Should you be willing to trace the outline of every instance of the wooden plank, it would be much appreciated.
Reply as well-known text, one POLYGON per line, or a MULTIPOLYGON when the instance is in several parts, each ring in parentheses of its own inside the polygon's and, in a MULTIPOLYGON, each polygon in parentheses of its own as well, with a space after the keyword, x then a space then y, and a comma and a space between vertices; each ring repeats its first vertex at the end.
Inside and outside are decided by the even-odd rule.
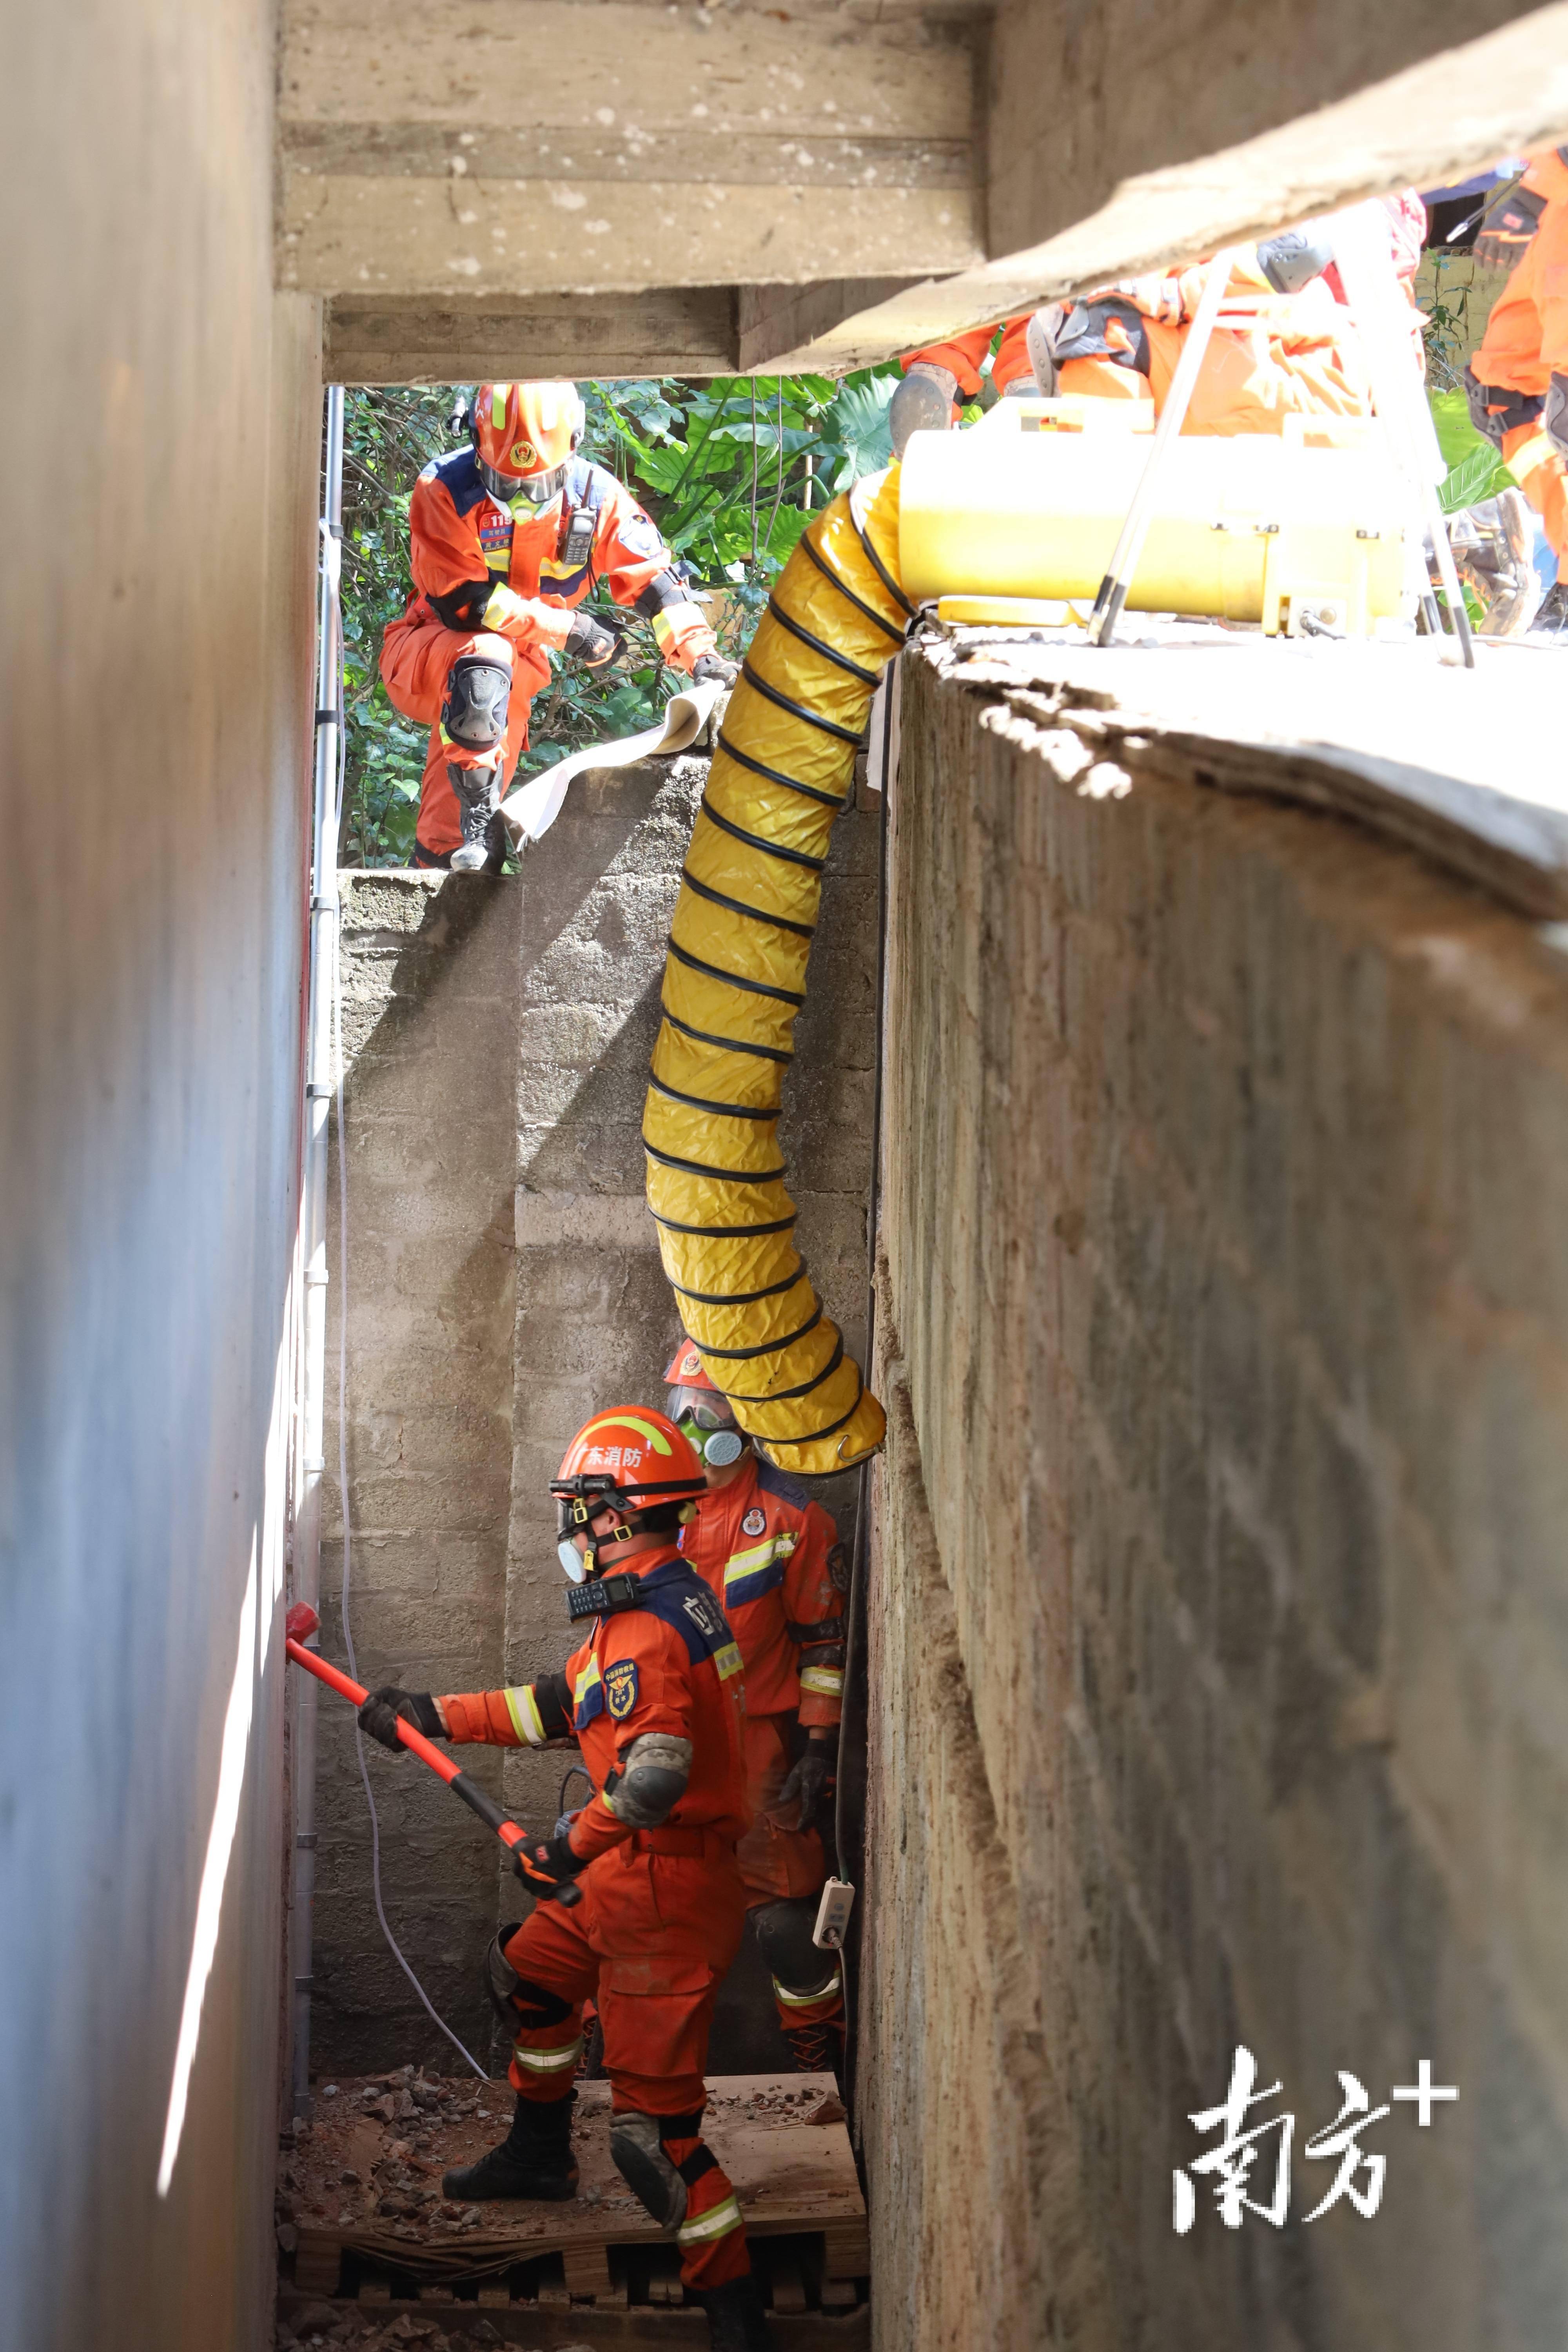
POLYGON ((279 285, 311 292, 559 292, 910 275, 960 268, 981 257, 973 144, 973 62, 968 42, 835 19, 791 22, 785 11, 653 9, 612 0, 588 10, 564 0, 472 8, 468 0, 289 0, 284 12, 278 123, 279 285))
POLYGON ((828 2223, 823 2231, 825 2276, 830 2280, 854 2279, 868 2276, 870 2272, 870 2255, 867 2221, 863 2217, 858 2220, 828 2223))
POLYGON ((302 2289, 323 2295, 336 2295, 341 2273, 342 2242, 335 2234, 301 2228, 300 2244, 296 2253, 294 2270, 295 2284, 302 2289))
POLYGON ((765 2259, 770 2276, 772 2305, 774 2313, 803 2313, 807 2306, 805 2286, 799 2263, 793 2252, 783 2247, 773 2247, 768 2250, 765 2259))
MULTIPOLYGON (((862 365, 1120 277, 1200 256, 1368 194, 1459 179, 1500 157, 1560 141, 1568 123, 1568 0, 1557 2, 1243 142, 1129 174, 1102 203, 1083 195, 1081 180, 1069 181, 1058 224, 1035 245, 1021 240, 1041 230, 1004 211, 992 220, 994 259, 915 288, 846 320, 814 341, 796 364, 830 371, 862 365)), ((1080 152, 1056 109, 1039 104, 1038 84, 1030 82, 1019 93, 1077 169, 1080 152)), ((1115 105, 1123 104, 1125 79, 1120 73, 1110 87, 1115 105)), ((1152 69, 1163 75, 1164 49, 1152 69)))
POLYGON ((605 2246, 598 2242, 563 2248, 563 2258, 566 2287, 572 2298, 594 2301, 603 2298, 607 2301, 615 2292, 605 2246))

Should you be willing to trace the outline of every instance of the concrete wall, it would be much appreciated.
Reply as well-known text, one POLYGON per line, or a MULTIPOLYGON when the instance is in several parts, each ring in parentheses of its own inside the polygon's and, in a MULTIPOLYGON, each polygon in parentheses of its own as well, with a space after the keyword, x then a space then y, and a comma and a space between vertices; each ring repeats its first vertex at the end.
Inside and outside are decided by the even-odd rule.
POLYGON ((882 1377, 892 1431, 879 1485, 872 1623, 873 1795, 862 2127, 872 2196, 878 2343, 1403 2352, 1555 2347, 1568 2294, 1568 2021, 1563 1961, 1568 1670, 1561 1540, 1568 1494, 1568 968, 1522 923, 1354 828, 1141 773, 1122 797, 1082 790, 1082 752, 911 658, 893 829, 890 1002, 882 1377), (1205 2180, 1192 2235, 1172 2231, 1172 2168, 1213 2147, 1185 2118, 1223 2100, 1237 2042, 1257 2060, 1299 2119, 1291 2220, 1224 2230, 1205 2180), (1335 2168, 1301 2149, 1338 2113, 1344 2068, 1382 2105, 1424 2058, 1462 2095, 1423 2130, 1405 2105, 1364 2136, 1388 2160, 1381 2212, 1304 2221, 1335 2168))
POLYGON ((0 916, 0 1628, 7 1675, 0 1727, 0 2101, 8 2126, 0 2179, 0 2342, 37 2352, 111 2343, 128 2352, 259 2347, 269 2306, 284 1836, 280 1632, 289 1375, 319 395, 314 307, 271 295, 270 16, 245 0, 12 15, 0 132, 7 229, 0 378, 8 428, 4 579, 4 912, 0 916), (184 2015, 189 2093, 166 2198, 155 2187, 184 2015))
MULTIPOLYGON (((349 1202, 349 1454, 354 1631, 363 1679, 446 1690, 491 1685, 557 1667, 571 1648, 548 1486, 572 1433, 597 1404, 659 1399, 679 1325, 643 1198, 642 1108, 668 926, 707 761, 698 756, 585 775, 516 880, 379 873, 351 877, 344 933, 349 1202)), ((797 1177, 801 1247, 849 1343, 863 1345, 875 926, 875 819, 856 809, 837 826, 782 1143, 797 1177)), ((497 1919, 520 1916, 523 1900, 491 1843, 429 1778, 373 1750, 389 1918, 440 2011, 482 2060, 489 2054, 489 2017, 478 1964, 497 1919)), ((384 1948, 370 1895, 368 1818, 347 1716, 322 1707, 313 2053, 321 2071, 423 2060, 456 2063, 384 1948)), ((521 1820, 552 1824, 568 1757, 519 1754, 494 1782, 521 1820)), ((850 1524, 853 1480, 826 1482, 823 1497, 850 1524)), ((336 1481, 336 1391, 328 1397, 328 1477, 336 1481)), ((324 1546, 322 1589, 331 1601, 342 1554, 324 1546)))

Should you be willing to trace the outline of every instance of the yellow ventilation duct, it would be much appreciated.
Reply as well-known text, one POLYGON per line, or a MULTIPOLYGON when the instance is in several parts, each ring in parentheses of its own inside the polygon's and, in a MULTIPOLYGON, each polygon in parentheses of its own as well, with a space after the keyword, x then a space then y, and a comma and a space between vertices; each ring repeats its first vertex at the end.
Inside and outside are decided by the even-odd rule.
POLYGON ((777 1465, 811 1476, 846 1468, 877 1450, 885 1417, 819 1301, 793 1241, 795 1210, 775 1142, 783 1079, 800 1005, 833 819, 851 796, 854 760, 878 677, 902 640, 912 612, 900 587, 898 468, 840 497, 811 525, 779 579, 730 703, 689 846, 672 927, 644 1125, 647 1198, 685 1328, 743 1427, 777 1465))

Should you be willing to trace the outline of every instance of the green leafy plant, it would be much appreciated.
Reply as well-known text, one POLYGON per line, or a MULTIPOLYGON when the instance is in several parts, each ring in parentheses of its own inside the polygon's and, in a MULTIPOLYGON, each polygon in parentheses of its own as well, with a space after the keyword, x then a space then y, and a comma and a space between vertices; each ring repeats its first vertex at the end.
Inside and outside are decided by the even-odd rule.
MULTIPOLYGON (((743 654, 772 585, 814 513, 859 477, 891 461, 886 414, 900 373, 892 365, 846 376, 731 377, 698 384, 669 379, 583 383, 587 419, 584 450, 632 488, 709 604, 721 650, 733 659, 743 654)), ((409 495, 422 467, 457 445, 451 417, 463 400, 459 387, 351 389, 345 405, 343 594, 345 652, 346 773, 342 863, 404 864, 411 857, 428 730, 405 720, 392 707, 376 670, 382 634, 410 595, 407 547, 409 495)), ((519 777, 535 772, 572 750, 651 725, 678 681, 663 665, 648 623, 618 614, 624 649, 609 671, 593 673, 552 656, 551 685, 535 698, 519 777)))

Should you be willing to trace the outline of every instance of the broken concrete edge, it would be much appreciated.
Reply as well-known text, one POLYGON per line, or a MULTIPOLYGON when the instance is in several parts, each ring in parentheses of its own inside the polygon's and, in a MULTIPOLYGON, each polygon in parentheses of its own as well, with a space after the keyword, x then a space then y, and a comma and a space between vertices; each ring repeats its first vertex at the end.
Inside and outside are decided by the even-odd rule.
POLYGON ((1555 934, 1568 919, 1568 814, 1471 781, 1345 745, 1308 741, 1283 732, 1273 741, 1163 713, 1154 699, 1113 698, 1064 671, 1058 656, 1083 651, 1084 639, 1060 649, 1021 639, 985 646, 984 659, 962 639, 978 633, 944 631, 923 646, 920 654, 945 680, 993 697, 1009 715, 1002 730, 1025 746, 1063 728, 1079 736, 1096 761, 1113 763, 1128 777, 1173 773, 1220 791, 1276 800, 1350 821, 1415 854, 1515 913, 1543 926, 1543 943, 1556 950, 1568 942, 1555 934))

